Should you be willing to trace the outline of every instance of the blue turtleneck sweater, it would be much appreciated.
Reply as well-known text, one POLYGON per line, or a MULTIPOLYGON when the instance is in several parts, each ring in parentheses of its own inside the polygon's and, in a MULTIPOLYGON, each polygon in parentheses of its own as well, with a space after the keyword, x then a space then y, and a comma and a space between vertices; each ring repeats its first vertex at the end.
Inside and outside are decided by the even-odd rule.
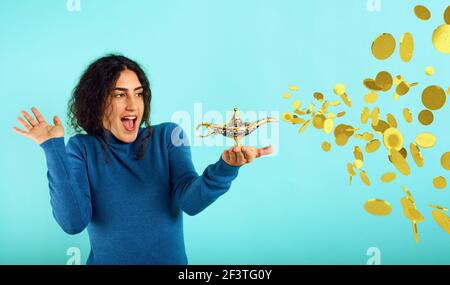
POLYGON ((54 218, 64 231, 70 234, 77 234, 87 228, 91 249, 87 264, 187 264, 183 233, 182 212, 192 215, 199 213, 227 191, 238 174, 239 167, 230 166, 221 159, 207 167, 201 176, 197 174, 191 159, 190 146, 182 143, 187 141, 186 135, 179 126, 173 123, 164 123, 152 126, 153 132, 146 145, 144 157, 140 160, 134 159, 141 141, 146 133, 144 128, 140 129, 136 140, 132 143, 122 142, 109 133, 109 164, 105 159, 101 141, 91 135, 76 135, 70 138, 66 148, 63 138, 53 138, 41 144, 47 160, 50 195, 54 218))

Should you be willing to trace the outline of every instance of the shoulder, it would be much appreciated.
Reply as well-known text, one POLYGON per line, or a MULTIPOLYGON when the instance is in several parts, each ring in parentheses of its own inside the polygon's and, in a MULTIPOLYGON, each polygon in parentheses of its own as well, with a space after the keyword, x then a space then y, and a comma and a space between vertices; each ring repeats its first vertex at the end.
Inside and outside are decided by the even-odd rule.
POLYGON ((152 130, 156 137, 162 138, 165 142, 170 142, 176 146, 183 145, 189 145, 189 141, 188 136, 180 125, 176 123, 172 122, 164 122, 156 125, 152 125, 152 130))

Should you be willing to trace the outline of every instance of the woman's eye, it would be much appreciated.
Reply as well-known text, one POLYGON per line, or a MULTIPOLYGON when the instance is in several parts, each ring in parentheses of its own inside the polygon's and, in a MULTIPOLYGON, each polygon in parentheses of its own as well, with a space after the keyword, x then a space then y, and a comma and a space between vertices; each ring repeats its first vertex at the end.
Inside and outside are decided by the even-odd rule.
POLYGON ((137 93, 136 96, 141 97, 143 96, 143 93, 137 93))
POLYGON ((121 93, 119 94, 118 94, 113 95, 117 98, 119 98, 125 96, 125 94, 121 93))

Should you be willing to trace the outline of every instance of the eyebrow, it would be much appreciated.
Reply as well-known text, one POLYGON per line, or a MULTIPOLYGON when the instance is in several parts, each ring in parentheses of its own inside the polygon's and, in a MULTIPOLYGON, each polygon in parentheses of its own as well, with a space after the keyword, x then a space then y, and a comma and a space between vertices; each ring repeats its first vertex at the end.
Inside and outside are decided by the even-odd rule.
MULTIPOLYGON (((121 87, 117 87, 112 90, 127 91, 129 90, 126 88, 121 87)), ((137 87, 133 90, 135 91, 141 89, 143 89, 143 86, 138 86, 140 87, 137 87)))

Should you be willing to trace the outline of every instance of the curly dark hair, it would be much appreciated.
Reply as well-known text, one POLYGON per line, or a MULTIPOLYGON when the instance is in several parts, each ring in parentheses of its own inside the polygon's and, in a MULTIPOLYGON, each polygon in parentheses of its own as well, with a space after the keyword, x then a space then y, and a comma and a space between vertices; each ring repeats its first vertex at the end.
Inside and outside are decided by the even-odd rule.
POLYGON ((109 148, 109 134, 104 132, 103 123, 103 117, 108 97, 111 93, 122 71, 127 69, 135 72, 143 88, 144 111, 142 120, 139 128, 143 123, 147 127, 145 136, 142 141, 135 159, 139 160, 143 158, 146 143, 152 133, 150 122, 150 116, 151 92, 149 81, 145 73, 138 63, 124 56, 116 54, 110 54, 96 60, 87 67, 73 91, 70 99, 68 103, 68 116, 69 124, 76 133, 84 133, 97 137, 102 143, 106 155, 109 148))

